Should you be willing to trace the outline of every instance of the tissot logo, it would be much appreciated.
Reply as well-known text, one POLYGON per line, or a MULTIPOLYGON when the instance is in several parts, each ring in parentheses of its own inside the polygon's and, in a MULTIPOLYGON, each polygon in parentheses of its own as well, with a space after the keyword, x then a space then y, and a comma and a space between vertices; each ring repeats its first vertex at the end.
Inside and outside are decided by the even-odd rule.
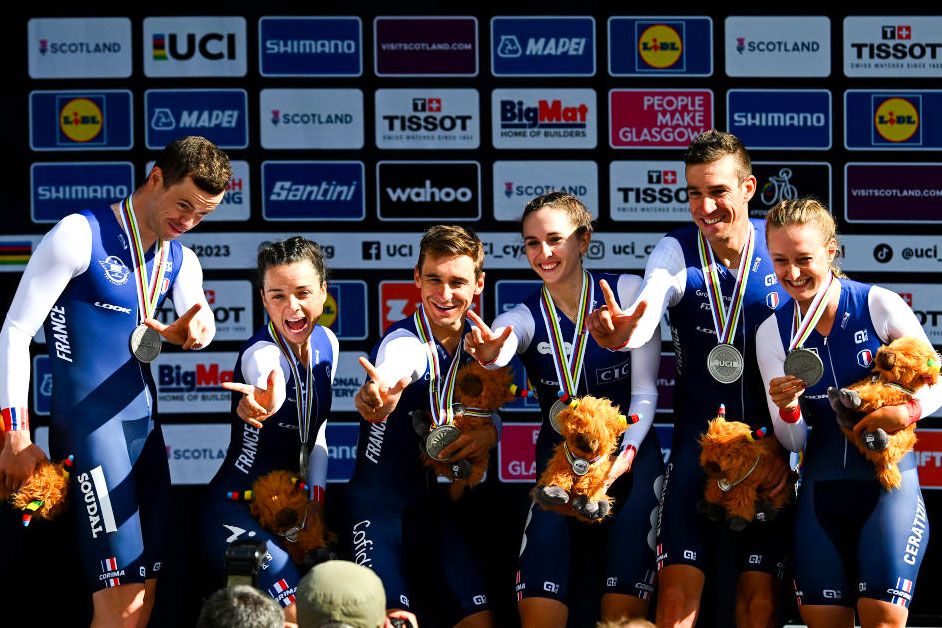
POLYGON ((378 211, 380 219, 393 220, 421 220, 438 219, 455 221, 480 219, 481 215, 480 190, 480 167, 478 162, 378 162, 377 169, 378 211))
POLYGON ((479 100, 477 91, 472 89, 382 89, 376 91, 376 143, 379 148, 426 149, 477 148, 479 144, 479 100))

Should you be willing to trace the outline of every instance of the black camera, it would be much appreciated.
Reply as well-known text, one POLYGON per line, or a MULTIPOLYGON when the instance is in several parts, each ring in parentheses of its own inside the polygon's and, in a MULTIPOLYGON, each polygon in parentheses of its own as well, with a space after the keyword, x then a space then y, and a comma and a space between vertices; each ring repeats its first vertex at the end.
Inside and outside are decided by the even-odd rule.
POLYGON ((267 552, 265 540, 239 540, 227 545, 224 558, 227 581, 227 586, 232 586, 240 584, 246 584, 254 587, 257 583, 257 576, 267 552))

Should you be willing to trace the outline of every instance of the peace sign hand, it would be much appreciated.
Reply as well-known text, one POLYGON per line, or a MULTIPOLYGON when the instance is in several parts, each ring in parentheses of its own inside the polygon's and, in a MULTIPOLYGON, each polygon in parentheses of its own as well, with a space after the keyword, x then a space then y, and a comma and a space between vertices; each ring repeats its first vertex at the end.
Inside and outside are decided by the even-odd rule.
MULTIPOLYGON (((276 387, 280 390, 284 385, 283 381, 278 379, 276 370, 272 370, 267 379, 267 387, 263 389, 250 384, 233 382, 222 382, 222 388, 243 394, 236 409, 237 415, 245 422, 259 429, 263 427, 262 422, 276 412, 276 387)), ((282 399, 284 394, 279 395, 282 399)))
POLYGON ((467 316, 474 325, 471 330, 464 338, 464 350, 475 358, 482 365, 493 363, 497 358, 503 345, 513 331, 512 325, 505 326, 500 334, 495 334, 483 320, 470 308, 467 312, 467 316))
POLYGON ((600 280, 600 286, 604 295, 605 305, 591 312, 587 326, 591 335, 599 346, 611 349, 618 349, 626 346, 632 334, 636 328, 647 307, 647 303, 643 301, 639 302, 632 313, 622 310, 611 288, 605 280, 600 280))
POLYGON ((386 384, 377 370, 366 358, 361 356, 358 360, 360 364, 366 371, 370 379, 361 386, 354 399, 356 408, 366 421, 373 422, 382 422, 393 412, 397 405, 402 392, 411 382, 410 378, 404 377, 391 387, 386 384))
POLYGON ((203 319, 194 317, 202 308, 202 303, 197 303, 168 326, 153 318, 148 318, 143 321, 144 325, 156 331, 166 340, 177 345, 182 345, 183 350, 200 349, 209 344, 211 338, 208 327, 203 319))

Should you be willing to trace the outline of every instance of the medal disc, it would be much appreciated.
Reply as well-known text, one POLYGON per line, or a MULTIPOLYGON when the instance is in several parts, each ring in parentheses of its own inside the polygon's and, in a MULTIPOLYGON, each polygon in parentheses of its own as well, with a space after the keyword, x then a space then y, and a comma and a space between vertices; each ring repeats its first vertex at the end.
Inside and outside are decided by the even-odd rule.
POLYGON ((716 381, 726 384, 732 383, 738 380, 742 375, 744 368, 744 364, 742 356, 738 349, 730 344, 723 343, 714 347, 709 353, 707 359, 707 367, 710 374, 716 381))
POLYGON ((806 387, 814 386, 822 377, 824 373, 824 366, 822 361, 816 353, 807 349, 797 348, 790 352, 786 357, 784 364, 784 373, 788 375, 792 375, 803 381, 806 387))
POLYGON ((130 349, 135 358, 142 362, 147 363, 151 362, 160 354, 161 348, 161 337, 159 333, 143 324, 139 324, 132 332, 130 339, 130 349))
POLYGON ((582 458, 577 458, 572 461, 571 468, 572 466, 573 473, 579 476, 584 476, 589 471, 590 465, 588 461, 582 458))
POLYGON ((559 414, 567 408, 567 404, 560 400, 556 400, 550 408, 548 417, 550 425, 557 433, 561 433, 561 427, 559 421, 559 414))
POLYGON ((425 444, 427 453, 432 458, 439 461, 445 461, 440 456, 441 451, 459 437, 461 433, 457 427, 451 424, 446 424, 435 427, 426 437, 425 444))
POLYGON ((308 482, 308 476, 310 453, 305 444, 302 443, 300 451, 299 461, 300 469, 299 468, 303 481, 308 482))

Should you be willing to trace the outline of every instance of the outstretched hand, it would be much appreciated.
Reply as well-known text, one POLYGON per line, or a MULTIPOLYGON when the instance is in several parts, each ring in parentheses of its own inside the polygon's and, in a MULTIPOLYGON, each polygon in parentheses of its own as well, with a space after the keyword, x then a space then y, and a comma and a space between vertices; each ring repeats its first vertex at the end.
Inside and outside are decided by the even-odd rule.
POLYGON ((624 347, 630 339, 632 334, 637 327, 647 307, 647 302, 640 301, 632 312, 621 309, 615 296, 607 281, 600 279, 600 285, 605 301, 605 305, 594 310, 590 314, 587 326, 591 335, 598 345, 605 348, 616 349, 624 347))
POLYGON ((604 486, 606 490, 623 474, 629 472, 636 454, 636 450, 634 446, 629 445, 615 457, 615 459, 604 482, 604 486))
POLYGON ((380 422, 386 419, 396 407, 403 390, 411 383, 411 379, 406 377, 401 379, 392 386, 386 384, 377 370, 366 358, 361 356, 358 360, 370 379, 361 386, 354 399, 356 408, 366 421, 373 422, 380 422))
POLYGON ((211 339, 209 328, 203 320, 194 316, 202 309, 202 303, 196 303, 186 312, 170 324, 166 325, 155 319, 151 318, 144 319, 143 324, 157 332, 167 341, 177 345, 182 345, 183 350, 200 349, 207 345, 211 339))
POLYGON ((276 411, 275 392, 276 387, 285 385, 277 378, 277 370, 272 370, 267 379, 266 389, 260 388, 251 384, 232 382, 222 382, 222 388, 242 394, 243 396, 240 400, 236 410, 237 415, 245 422, 259 429, 263 427, 261 422, 268 418, 276 411))
POLYGON ((466 315, 474 325, 471 330, 464 338, 464 350, 471 355, 480 363, 485 365, 494 362, 497 358, 502 347, 513 331, 512 325, 505 326, 500 334, 495 334, 485 322, 473 310, 469 309, 466 315))

